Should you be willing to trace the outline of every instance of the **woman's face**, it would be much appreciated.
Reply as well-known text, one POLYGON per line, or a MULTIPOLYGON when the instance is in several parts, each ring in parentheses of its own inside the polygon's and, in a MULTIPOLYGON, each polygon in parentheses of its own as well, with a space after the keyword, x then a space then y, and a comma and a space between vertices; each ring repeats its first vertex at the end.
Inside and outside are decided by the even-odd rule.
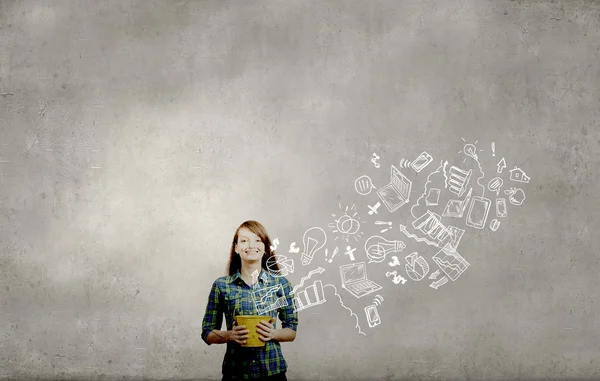
POLYGON ((260 238, 260 237, 248 229, 246 228, 241 228, 238 232, 238 237, 237 242, 235 247, 235 251, 239 254, 243 262, 250 262, 261 261, 262 257, 265 252, 265 245, 260 238))

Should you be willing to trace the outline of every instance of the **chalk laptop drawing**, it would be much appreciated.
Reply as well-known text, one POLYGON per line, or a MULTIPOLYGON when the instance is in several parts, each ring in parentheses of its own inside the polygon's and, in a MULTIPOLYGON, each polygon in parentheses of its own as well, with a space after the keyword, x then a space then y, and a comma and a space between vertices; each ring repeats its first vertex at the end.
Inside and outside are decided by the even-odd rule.
POLYGON ((340 272, 342 284, 342 288, 346 289, 350 293, 357 298, 361 297, 382 289, 382 286, 368 279, 367 278, 366 265, 364 261, 359 263, 353 263, 340 266, 340 272))
POLYGON ((405 176, 393 165, 391 167, 390 183, 381 188, 377 192, 377 194, 390 212, 393 212, 409 202, 409 197, 411 190, 412 182, 405 176))

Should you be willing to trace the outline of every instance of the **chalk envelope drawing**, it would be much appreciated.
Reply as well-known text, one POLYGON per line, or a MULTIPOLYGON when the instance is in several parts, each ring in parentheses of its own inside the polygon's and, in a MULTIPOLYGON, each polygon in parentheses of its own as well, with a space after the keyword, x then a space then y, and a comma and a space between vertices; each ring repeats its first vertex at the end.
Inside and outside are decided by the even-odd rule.
POLYGON ((524 171, 516 166, 515 165, 514 169, 510 170, 510 180, 523 183, 529 183, 530 179, 531 178, 527 176, 524 171))
POLYGON ((404 266, 408 276, 415 281, 419 281, 423 279, 429 272, 429 266, 424 257, 419 256, 417 252, 414 252, 405 257, 405 258, 408 263, 404 266))
POLYGON ((326 302, 323 289, 322 280, 316 280, 315 282, 301 291, 294 294, 294 301, 295 311, 300 311, 326 302))
POLYGON ((472 170, 465 171, 453 165, 449 170, 449 177, 446 185, 449 190, 450 191, 459 197, 462 197, 466 189, 468 183, 472 174, 472 170))
POLYGON ((438 203, 440 195, 440 189, 435 188, 430 188, 426 197, 426 206, 434 206, 438 205, 438 203))
POLYGON ((411 190, 412 182, 405 176, 394 166, 392 164, 391 168, 390 183, 377 190, 377 194, 383 203, 390 212, 393 212, 409 202, 409 198, 411 190))
POLYGON ((447 243, 437 254, 433 256, 433 259, 440 268, 452 281, 456 281, 461 274, 469 267, 469 263, 453 248, 447 243))
POLYGON ((278 308, 289 305, 284 293, 283 287, 280 283, 279 285, 267 287, 262 287, 254 290, 252 294, 258 314, 261 315, 271 311, 278 308))
POLYGON ((380 324, 381 320, 378 312, 377 307, 374 303, 370 305, 365 307, 364 309, 369 327, 372 328, 380 324))
POLYGON ((358 194, 362 195, 366 195, 370 194, 371 190, 375 188, 370 177, 366 175, 361 176, 355 180, 355 189, 358 194))
POLYGON ((368 279, 366 266, 365 262, 360 262, 340 266, 340 272, 342 287, 355 297, 359 298, 379 290, 383 287, 368 279))
POLYGON ((442 217, 462 218, 465 210, 469 203, 471 198, 472 192, 472 187, 463 200, 457 200, 453 199, 449 200, 443 212, 442 213, 442 217))
POLYGON ((491 204, 491 200, 478 196, 474 196, 466 219, 466 225, 474 228, 481 229, 485 226, 491 204))
POLYGON ((507 215, 506 199, 502 198, 496 198, 495 202, 496 216, 496 217, 500 218, 508 216, 507 215))
POLYGON ((424 151, 409 165, 417 172, 419 172, 432 162, 433 159, 431 155, 424 151))

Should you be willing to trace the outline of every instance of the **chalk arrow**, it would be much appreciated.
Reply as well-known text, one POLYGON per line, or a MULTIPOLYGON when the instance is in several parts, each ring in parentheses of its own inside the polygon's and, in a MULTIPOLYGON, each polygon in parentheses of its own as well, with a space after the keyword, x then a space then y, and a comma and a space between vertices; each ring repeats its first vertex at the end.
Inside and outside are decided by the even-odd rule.
POLYGON ((430 286, 431 287, 437 290, 438 288, 439 287, 447 283, 448 282, 448 278, 445 276, 436 281, 431 283, 430 286))
POLYGON ((308 274, 308 275, 302 278, 299 285, 295 286, 291 292, 289 293, 291 294, 295 294, 296 290, 301 287, 303 286, 304 282, 312 277, 312 275, 317 274, 322 274, 325 270, 324 268, 320 267, 319 268, 311 270, 308 274))
POLYGON ((506 168, 506 164, 504 156, 498 163, 497 166, 497 173, 502 173, 503 169, 506 168))

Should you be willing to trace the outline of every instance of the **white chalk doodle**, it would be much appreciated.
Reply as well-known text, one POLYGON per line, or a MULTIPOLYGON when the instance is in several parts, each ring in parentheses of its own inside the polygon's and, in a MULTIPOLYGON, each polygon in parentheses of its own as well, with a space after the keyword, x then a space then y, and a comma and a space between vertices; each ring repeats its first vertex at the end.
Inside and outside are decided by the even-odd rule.
POLYGON ((377 161, 381 158, 375 153, 373 153, 373 158, 371 160, 372 163, 374 164, 375 168, 379 168, 380 166, 380 165, 377 161))
POLYGON ((381 324, 381 320, 375 304, 371 304, 371 305, 365 307, 364 309, 369 327, 372 328, 380 324, 381 324))
POLYGON ((400 266, 401 264, 397 256, 393 256, 391 257, 392 261, 387 263, 391 267, 400 266))
POLYGON ((346 252, 344 254, 349 256, 349 257, 351 261, 355 261, 354 252, 355 250, 356 252, 356 248, 352 248, 351 246, 347 246, 346 248, 346 252))
POLYGON ((502 173, 504 168, 506 168, 506 162, 504 156, 497 164, 497 173, 502 173))
POLYGON ((351 309, 344 305, 341 296, 338 294, 337 289, 334 285, 328 284, 327 284, 323 287, 332 287, 334 290, 335 295, 338 296, 340 303, 341 306, 347 310, 350 311, 350 316, 354 316, 356 320, 356 323, 355 328, 357 328, 359 333, 364 335, 365 337, 366 335, 363 331, 362 333, 360 326, 358 322, 358 317, 351 309))
POLYGON ((430 287, 436 289, 436 290, 441 286, 447 283, 448 282, 448 278, 445 276, 444 276, 441 278, 433 282, 429 285, 430 287))
POLYGON ((294 300, 295 312, 297 312, 326 302, 322 282, 321 280, 316 280, 313 284, 307 287, 301 291, 294 294, 294 300))
POLYGON ((272 241, 273 245, 270 245, 270 247, 271 251, 272 251, 276 250, 279 244, 280 243, 278 238, 276 238, 272 241))
POLYGON ((252 294, 257 312, 260 316, 266 313, 284 306, 288 305, 287 299, 284 293, 282 284, 275 285, 277 286, 262 287, 255 289, 252 294))
POLYGON ((428 245, 436 247, 439 245, 435 242, 433 242, 425 238, 416 236, 417 235, 408 232, 405 225, 400 224, 399 227, 400 231, 404 233, 408 238, 411 238, 420 243, 425 243, 428 245))
POLYGON ((405 266, 405 270, 407 274, 411 279, 415 281, 419 281, 423 279, 429 272, 429 265, 423 256, 419 256, 417 252, 414 252, 405 257, 407 263, 405 266))
POLYGON ((374 304, 378 306, 384 301, 384 299, 381 295, 377 294, 374 298, 373 303, 374 304))
POLYGON ((436 271, 430 274, 429 279, 435 280, 439 276, 441 272, 440 269, 437 269, 436 271))
POLYGON ((433 159, 431 155, 424 151, 409 165, 417 172, 419 172, 433 161, 433 159))
POLYGON ((506 199, 502 198, 496 198, 495 202, 496 216, 496 217, 501 218, 505 217, 507 216, 507 212, 506 199))
POLYGON ((387 222, 383 221, 376 221, 375 224, 380 225, 388 225, 388 226, 380 231, 382 233, 383 233, 391 229, 392 225, 392 222, 390 221, 387 222))
POLYGON ((505 194, 509 196, 509 200, 511 204, 518 206, 522 205, 522 204, 526 198, 524 191, 522 189, 518 188, 511 187, 510 189, 504 191, 505 194))
POLYGON ((369 176, 365 175, 361 176, 355 180, 355 188, 356 192, 360 195, 368 195, 375 187, 372 182, 372 181, 369 176))
POLYGON ((426 195, 428 192, 428 187, 432 180, 431 178, 436 174, 440 173, 443 169, 445 180, 445 184, 447 184, 448 180, 445 170, 446 164, 447 166, 447 161, 443 161, 445 162, 440 162, 440 166, 434 171, 430 173, 427 177, 426 183, 425 183, 423 192, 417 200, 415 204, 411 206, 410 212, 411 211, 412 218, 416 218, 415 211, 415 207, 416 209, 419 205, 421 200, 426 197, 426 195))
POLYGON ((369 210, 370 209, 368 213, 369 215, 378 214, 377 209, 382 205, 380 204, 382 203, 378 202, 373 206, 368 205, 369 210))
POLYGON ((340 203, 338 204, 340 209, 344 212, 341 216, 337 217, 335 213, 331 215, 336 219, 331 223, 327 225, 332 229, 335 236, 334 241, 340 237, 347 242, 349 241, 350 237, 354 238, 357 241, 362 238, 360 230, 361 225, 360 216, 357 216, 358 212, 356 212, 356 206, 353 204, 349 211, 348 205, 343 209, 340 203))
POLYGON ((368 279, 367 271, 365 262, 360 262, 340 266, 340 274, 342 287, 352 295, 357 298, 359 298, 379 290, 383 287, 368 279))
POLYGON ((377 190, 377 194, 383 203, 390 212, 394 212, 407 203, 408 203, 412 185, 411 181, 399 171, 396 167, 391 165, 390 183, 377 190))
POLYGON ((413 228, 421 232, 431 240, 437 244, 433 246, 442 247, 444 243, 452 238, 452 233, 445 225, 441 223, 441 217, 435 213, 434 213, 429 210, 424 214, 412 222, 413 228))
POLYGON ((530 179, 530 177, 526 175, 524 171, 516 166, 515 165, 514 169, 510 170, 510 180, 523 183, 529 183, 530 179))
POLYGON ((497 231, 497 230, 500 225, 500 221, 496 220, 498 219, 493 219, 490 223, 490 229, 493 231, 497 231))
POLYGON ((438 205, 439 200, 440 196, 440 189, 436 188, 431 188, 429 190, 425 200, 426 206, 434 206, 438 205))
POLYGON ((446 185, 449 191, 461 198, 464 193, 469 181, 472 174, 472 170, 470 169, 467 171, 461 169, 453 165, 449 170, 449 177, 448 181, 446 185))
POLYGON ((456 281, 461 274, 469 267, 469 263, 453 248, 447 243, 439 252, 435 254, 432 258, 440 268, 452 281, 456 281))
POLYGON ((296 247, 296 242, 292 242, 290 245, 288 253, 298 253, 300 250, 300 248, 296 247))
POLYGON ((390 277, 393 276, 393 280, 392 281, 396 284, 400 284, 400 283, 404 284, 408 281, 405 278, 400 275, 398 275, 396 270, 390 272, 386 272, 386 277, 390 277))
POLYGON ((329 258, 328 262, 331 263, 338 252, 338 247, 335 247, 335 248, 331 257, 332 258, 329 258))
POLYGON ((447 227, 450 231, 452 235, 452 239, 447 243, 456 250, 465 232, 465 230, 460 228, 449 225, 448 227, 447 227))
POLYGON ((449 200, 443 212, 442 213, 442 217, 462 218, 467 206, 468 206, 471 199, 472 193, 472 187, 469 191, 463 200, 459 200, 453 199, 449 200))
POLYGON ((485 226, 491 204, 491 200, 478 196, 474 196, 466 218, 466 225, 474 228, 481 229, 485 226))
POLYGON ((498 196, 501 186, 502 188, 503 182, 502 178, 498 177, 494 177, 496 178, 491 179, 488 184, 488 190, 489 190, 496 193, 498 196))
POLYGON ((294 272, 294 259, 289 259, 283 255, 275 255, 268 258, 266 262, 267 271, 275 277, 279 277, 286 276, 294 272))
POLYGON ((492 152, 492 156, 496 157, 495 156, 495 142, 492 142, 491 145, 492 152))
POLYGON ((325 271, 326 271, 324 268, 320 267, 319 268, 311 270, 306 276, 302 277, 300 283, 294 287, 290 293, 290 295, 295 294, 297 290, 298 289, 303 286, 303 285, 305 281, 310 279, 313 275, 317 274, 321 274, 325 271))
POLYGON ((303 252, 301 256, 301 261, 304 266, 310 264, 314 257, 315 252, 321 249, 325 244, 327 240, 327 236, 325 232, 322 228, 318 227, 312 227, 305 231, 303 238, 303 243, 304 247, 303 252))
POLYGON ((385 260, 386 256, 389 254, 402 251, 406 246, 403 241, 389 241, 384 238, 380 236, 370 236, 365 242, 364 248, 370 263, 379 263, 385 260))

